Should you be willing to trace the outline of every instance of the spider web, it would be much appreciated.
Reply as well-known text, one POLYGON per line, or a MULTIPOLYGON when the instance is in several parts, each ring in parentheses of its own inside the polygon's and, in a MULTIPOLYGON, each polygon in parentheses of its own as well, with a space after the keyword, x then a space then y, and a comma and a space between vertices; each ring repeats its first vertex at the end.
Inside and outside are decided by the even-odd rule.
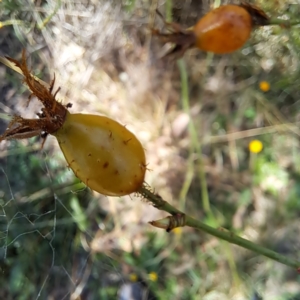
MULTIPOLYGON (((12 251, 22 248, 23 241, 26 244, 31 243, 35 246, 46 244, 49 250, 44 252, 47 256, 46 272, 41 276, 39 289, 37 292, 36 299, 40 298, 45 287, 53 270, 56 266, 56 250, 53 244, 56 238, 57 224, 57 206, 59 205, 65 209, 67 209, 54 192, 52 198, 53 199, 52 208, 42 213, 24 213, 21 206, 16 199, 7 173, 2 166, 1 171, 5 180, 1 183, 5 182, 8 192, 8 200, 3 199, 1 205, 1 213, 0 217, 1 231, 0 230, 1 238, 0 251, 1 255, 0 259, 4 264, 9 262, 12 258, 12 251)), ((10 279, 11 286, 18 285, 18 282, 13 283, 13 275, 10 279)), ((61 267, 66 273, 67 277, 71 278, 67 270, 62 265, 61 267)), ((48 175, 50 174, 46 160, 44 164, 48 175)), ((29 254, 28 259, 29 264, 32 257, 29 254)), ((52 180, 50 176, 48 176, 50 184, 51 184, 52 180)), ((21 253, 25 256, 27 253, 21 253)), ((17 255, 21 258, 21 254, 17 255)), ((25 183, 26 186, 26 179, 24 179, 25 183)), ((19 264, 22 264, 21 259, 19 264)), ((69 211, 70 215, 72 216, 71 212, 69 211)))
MULTIPOLYGON (((88 263, 90 254, 79 249, 72 251, 76 257, 80 255, 75 277, 72 273, 74 266, 74 257, 71 256, 67 259, 61 259, 61 257, 67 258, 68 250, 63 247, 72 247, 73 241, 65 244, 62 239, 64 230, 68 234, 72 234, 72 229, 69 225, 75 221, 76 217, 72 211, 62 202, 62 198, 57 195, 54 191, 48 196, 50 204, 47 208, 39 212, 35 207, 31 205, 30 200, 27 203, 25 195, 19 195, 25 190, 16 192, 19 187, 13 187, 13 177, 1 166, 1 173, 3 178, 0 190, 4 191, 2 192, 0 222, 0 258, 2 265, 11 268, 7 280, 7 282, 10 287, 11 296, 20 294, 19 288, 24 291, 23 286, 26 277, 36 281, 35 285, 35 290, 30 297, 33 299, 45 299, 46 295, 50 295, 50 291, 53 287, 53 278, 60 277, 66 287, 53 296, 56 299, 68 299, 74 290, 78 293, 78 283, 80 283, 83 274, 89 273, 92 265, 88 263), (36 276, 30 276, 30 269, 40 274, 36 276), (64 212, 63 218, 57 216, 64 212), (24 278, 20 273, 20 268, 24 274, 24 278), (89 271, 86 271, 88 265, 90 265, 89 271), (69 228, 65 230, 66 223, 69 228)), ((44 162, 41 162, 44 166, 45 177, 47 177, 47 185, 51 187, 53 185, 53 181, 47 160, 47 155, 42 152, 44 162)), ((31 184, 23 177, 24 185, 31 184)), ((3 272, 6 276, 6 270, 3 266, 3 272)), ((37 187, 39 189, 39 183, 36 179, 37 187)), ((110 265, 110 259, 108 258, 107 264, 110 265)), ((81 291, 86 286, 81 285, 81 291)))
MULTIPOLYGON (((0 257, 2 273, 5 276, 0 276, 0 285, 7 286, 7 291, 1 290, 2 296, 7 299, 18 298, 25 290, 25 299, 45 299, 51 295, 56 299, 77 299, 82 296, 99 294, 114 300, 117 293, 128 293, 133 288, 137 294, 148 293, 144 280, 135 279, 133 283, 128 282, 128 273, 138 273, 138 269, 130 268, 131 262, 126 262, 126 256, 131 255, 125 253, 119 243, 123 241, 128 244, 130 238, 119 236, 128 229, 121 229, 114 233, 114 229, 108 227, 98 239, 95 234, 99 231, 96 220, 106 215, 103 211, 99 211, 97 203, 91 196, 91 192, 81 183, 75 180, 72 171, 68 170, 60 152, 57 156, 55 150, 36 150, 39 145, 39 141, 29 141, 28 143, 18 142, 6 143, 8 149, 6 158, 1 160, 0 175, 1 179, 0 188, 0 257), (95 254, 87 244, 92 245, 96 239, 98 246, 94 249, 100 256, 96 259, 95 254), (115 249, 119 249, 118 253, 123 255, 116 255, 115 249), (111 296, 109 292, 110 288, 114 289, 111 296), (90 215, 91 219, 87 218, 82 214, 90 215), (99 289, 97 282, 101 282, 101 289, 99 289), (125 274, 121 271, 125 266, 125 274)), ((105 203, 109 200, 104 197, 105 203)))

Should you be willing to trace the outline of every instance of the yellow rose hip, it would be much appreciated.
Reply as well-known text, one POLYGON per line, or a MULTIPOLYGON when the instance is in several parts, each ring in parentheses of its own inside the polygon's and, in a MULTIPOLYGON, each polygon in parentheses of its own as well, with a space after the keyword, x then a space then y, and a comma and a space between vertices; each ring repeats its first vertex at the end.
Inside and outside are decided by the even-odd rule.
POLYGON ((76 176, 92 189, 104 195, 119 196, 129 194, 136 191, 143 184, 146 166, 144 149, 138 139, 132 133, 119 123, 109 118, 102 116, 83 114, 73 114, 67 113, 65 121, 62 127, 53 134, 57 139, 61 149, 70 167, 74 172, 76 176))
POLYGON ((42 135, 45 139, 48 134, 55 136, 65 157, 69 167, 73 170, 75 175, 89 187, 94 190, 104 195, 115 196, 120 196, 129 194, 138 191, 143 184, 146 168, 146 163, 145 152, 139 140, 124 126, 110 118, 104 116, 85 114, 71 114, 68 110, 72 104, 63 105, 55 99, 57 92, 53 93, 54 80, 49 85, 31 74, 26 66, 25 52, 24 51, 21 63, 8 57, 7 59, 0 57, 0 61, 20 73, 24 76, 24 81, 31 91, 32 95, 37 97, 39 101, 43 104, 42 112, 38 114, 39 119, 25 119, 20 116, 14 116, 4 133, 0 137, 0 142, 3 140, 28 138, 33 136, 42 135))

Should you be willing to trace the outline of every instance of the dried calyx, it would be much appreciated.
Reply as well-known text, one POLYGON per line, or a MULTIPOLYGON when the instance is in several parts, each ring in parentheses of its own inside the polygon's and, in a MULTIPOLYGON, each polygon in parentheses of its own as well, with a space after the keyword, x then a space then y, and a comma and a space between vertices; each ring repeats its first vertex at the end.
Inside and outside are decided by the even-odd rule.
POLYGON ((43 105, 41 113, 36 114, 40 119, 26 119, 19 116, 14 116, 8 126, 6 130, 0 137, 0 142, 3 140, 28 138, 40 135, 46 136, 57 131, 63 124, 65 120, 67 109, 70 105, 65 106, 63 105, 55 99, 58 90, 52 94, 55 81, 55 76, 49 86, 31 74, 27 67, 25 55, 25 50, 22 53, 22 58, 21 62, 8 57, 7 58, 10 62, 16 65, 16 67, 20 69, 24 77, 24 83, 27 85, 31 92, 28 100, 28 104, 34 95, 43 105))
POLYGON ((253 26, 265 26, 270 24, 270 19, 266 13, 263 10, 256 6, 247 2, 243 1, 239 6, 243 7, 250 15, 252 19, 252 22, 253 26))

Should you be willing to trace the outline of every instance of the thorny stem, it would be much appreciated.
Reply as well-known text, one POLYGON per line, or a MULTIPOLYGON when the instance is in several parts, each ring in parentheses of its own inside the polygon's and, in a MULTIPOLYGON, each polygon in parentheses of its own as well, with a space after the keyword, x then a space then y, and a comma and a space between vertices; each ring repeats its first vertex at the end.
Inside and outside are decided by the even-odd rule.
MULTIPOLYGON (((299 273, 300 267, 300 261, 290 258, 284 256, 267 248, 258 245, 246 239, 242 238, 227 230, 223 228, 219 228, 217 229, 207 225, 199 220, 193 218, 185 214, 185 226, 187 226, 202 230, 203 231, 218 238, 226 241, 267 257, 273 260, 296 269, 299 273)), ((143 186, 139 189, 138 193, 153 204, 158 209, 169 213, 173 216, 178 215, 184 215, 184 213, 173 206, 160 197, 159 195, 154 193, 145 186, 143 186)))

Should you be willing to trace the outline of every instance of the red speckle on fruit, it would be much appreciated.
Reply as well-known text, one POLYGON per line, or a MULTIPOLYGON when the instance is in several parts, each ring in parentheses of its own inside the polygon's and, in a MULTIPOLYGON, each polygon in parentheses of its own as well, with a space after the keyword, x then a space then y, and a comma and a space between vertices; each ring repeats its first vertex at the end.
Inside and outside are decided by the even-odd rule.
POLYGON ((126 145, 130 142, 128 141, 131 141, 131 138, 125 141, 122 142, 126 145))

